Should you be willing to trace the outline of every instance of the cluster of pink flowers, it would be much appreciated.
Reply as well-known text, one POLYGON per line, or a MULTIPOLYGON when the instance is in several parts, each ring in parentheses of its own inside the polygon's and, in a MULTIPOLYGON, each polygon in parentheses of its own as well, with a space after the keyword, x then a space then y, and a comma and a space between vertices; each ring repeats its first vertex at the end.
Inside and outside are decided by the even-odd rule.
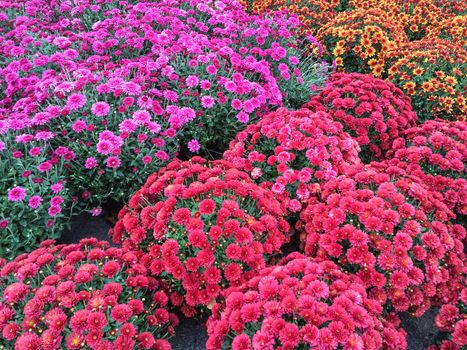
POLYGON ((406 349, 405 332, 398 328, 399 321, 393 313, 384 319, 381 317, 382 307, 377 301, 368 297, 363 285, 353 280, 350 275, 343 273, 338 266, 329 261, 317 262, 293 252, 282 264, 264 269, 242 286, 228 295, 224 304, 216 304, 213 308, 213 314, 208 321, 208 332, 209 338, 205 347, 209 350, 227 349, 238 350, 283 349, 309 349, 313 348, 332 349, 390 349, 406 349))
POLYGON ((404 134, 404 138, 399 138, 394 141, 393 148, 388 154, 392 157, 389 163, 404 169, 409 173, 416 175, 430 188, 443 193, 444 201, 452 210, 461 215, 467 215, 467 181, 465 177, 467 166, 467 124, 464 122, 436 120, 428 120, 419 126, 407 129, 404 134))
POLYGON ((210 163, 199 157, 195 157, 188 162, 175 161, 149 177, 146 183, 130 200, 128 205, 119 214, 119 219, 111 233, 114 243, 122 243, 125 250, 143 249, 147 254, 152 275, 165 281, 171 293, 170 297, 174 305, 180 306, 185 315, 192 316, 198 309, 202 311, 216 300, 222 290, 237 285, 254 276, 257 271, 265 266, 269 256, 279 252, 282 245, 288 241, 289 225, 284 219, 285 213, 282 203, 275 199, 272 192, 253 183, 247 174, 236 169, 229 162, 221 161, 210 163))
POLYGON ((305 241, 305 252, 309 255, 330 259, 338 263, 345 270, 354 274, 361 279, 371 296, 379 300, 389 309, 400 311, 409 311, 418 316, 423 314, 431 305, 448 302, 456 298, 463 287, 463 279, 465 255, 462 241, 466 238, 465 228, 458 224, 454 225, 448 220, 456 216, 437 197, 435 192, 407 176, 399 176, 393 169, 387 168, 384 172, 365 167, 328 182, 323 186, 322 202, 310 204, 300 215, 301 220, 298 225, 306 232, 305 241))
POLYGON ((427 349, 430 350, 459 350, 467 346, 467 291, 465 288, 460 294, 458 300, 452 303, 446 304, 441 307, 439 312, 435 319, 436 326, 441 330, 449 333, 451 339, 442 341, 441 346, 432 346, 427 349))
POLYGON ((38 131, 34 133, 4 133, 0 129, 0 157, 2 178, 0 188, 0 250, 2 257, 9 258, 16 256, 18 252, 33 249, 43 239, 59 237, 71 208, 71 200, 68 187, 65 178, 66 169, 75 158, 75 153, 68 147, 50 147, 50 142, 57 135, 46 131, 38 131))
POLYGON ((356 73, 334 73, 327 82, 327 86, 303 106, 314 111, 324 111, 328 113, 336 120, 340 121, 344 126, 344 130, 356 139, 362 150, 360 156, 365 163, 371 160, 384 158, 386 152, 391 149, 393 141, 397 138, 402 136, 405 129, 415 126, 417 115, 412 110, 410 98, 404 95, 402 91, 391 83, 368 75, 356 73))
MULTIPOLYGON (((126 200, 129 193, 136 191, 145 178, 165 164, 175 155, 178 148, 175 128, 168 128, 167 120, 155 118, 153 103, 149 95, 143 93, 140 85, 130 79, 131 67, 137 69, 137 62, 130 62, 103 71, 97 76, 82 67, 76 77, 76 83, 81 92, 72 93, 57 100, 55 106, 61 110, 61 117, 56 119, 51 123, 54 129, 62 135, 61 140, 67 142, 77 155, 77 160, 71 165, 69 178, 75 195, 87 200, 86 193, 90 194, 89 203, 99 202, 110 196, 116 200, 126 200), (129 190, 123 192, 117 188, 117 184, 129 190), (135 95, 132 91, 139 91, 140 95, 135 95), (112 101, 112 106, 108 105, 107 101, 112 101)), ((194 111, 182 109, 180 113, 196 115, 194 111)), ((69 80, 55 86, 56 91, 60 89, 62 84, 69 84, 69 80)), ((142 72, 138 78, 141 85, 145 78, 142 72)))
POLYGON ((95 239, 84 239, 77 244, 67 245, 56 245, 50 240, 44 241, 38 249, 28 254, 24 254, 4 265, 0 272, 0 291, 2 298, 0 305, 0 343, 9 349, 21 350, 42 349, 54 350, 59 349, 126 350, 135 348, 170 350, 171 346, 165 338, 174 333, 174 328, 178 323, 178 317, 167 310, 168 296, 161 288, 157 280, 150 276, 147 268, 138 262, 138 258, 135 253, 125 252, 117 248, 110 248, 108 242, 99 242, 95 239))
MULTIPOLYGON (((219 122, 226 122, 230 128, 238 128, 261 115, 271 107, 286 103, 299 104, 305 102, 312 86, 320 85, 324 80, 325 67, 320 63, 302 63, 301 41, 293 36, 299 26, 299 20, 278 13, 268 17, 250 15, 235 1, 227 0, 209 5, 201 1, 161 1, 156 5, 144 2, 133 4, 121 2, 111 11, 105 11, 102 5, 81 4, 75 7, 63 4, 51 10, 74 16, 81 13, 84 18, 71 21, 67 18, 53 23, 27 17, 7 33, 15 39, 1 44, 6 56, 14 60, 6 80, 7 98, 12 105, 16 105, 11 97, 24 87, 15 88, 19 85, 32 85, 29 94, 33 100, 44 101, 44 86, 52 86, 56 93, 68 95, 67 107, 73 111, 80 109, 96 93, 109 93, 109 86, 132 96, 149 98, 146 108, 155 107, 154 115, 170 118, 170 127, 180 129, 180 136, 186 141, 194 137, 202 140, 205 145, 211 142, 224 140, 225 130, 232 132, 229 128, 219 127, 219 122), (16 66, 23 60, 29 71, 39 64, 42 71, 51 61, 60 67, 41 79, 35 74, 28 74, 27 80, 17 84, 22 77, 16 66), (117 77, 128 74, 129 68, 139 70, 130 81, 114 81, 102 88, 102 76, 108 76, 108 70, 116 69, 117 77), (47 42, 36 41, 30 36, 20 44, 18 36, 24 32, 24 23, 41 33, 47 42), (15 45, 40 46, 42 52, 47 48, 56 52, 51 56, 44 55, 33 61, 31 56, 37 49, 14 50, 15 45), (92 91, 80 96, 76 89, 89 82, 94 84, 92 91), (70 81, 70 73, 77 73, 80 78, 75 77, 70 81), (188 111, 179 111, 184 106, 188 111), (208 31, 216 34, 207 36, 208 31)), ((93 113, 105 116, 110 112, 107 106, 93 104, 93 113)), ((125 112, 124 105, 118 112, 125 112)))
POLYGON ((288 209, 293 212, 299 212, 302 208, 302 204, 318 193, 321 184, 327 181, 345 173, 347 167, 360 164, 358 144, 347 133, 343 132, 342 124, 333 120, 330 116, 323 112, 312 112, 306 109, 295 111, 289 111, 283 107, 274 112, 270 113, 262 118, 258 123, 248 126, 245 131, 238 133, 235 140, 231 142, 229 150, 224 153, 224 158, 240 169, 248 172, 255 181, 263 186, 269 184, 273 192, 280 197, 284 197, 288 203, 288 209))

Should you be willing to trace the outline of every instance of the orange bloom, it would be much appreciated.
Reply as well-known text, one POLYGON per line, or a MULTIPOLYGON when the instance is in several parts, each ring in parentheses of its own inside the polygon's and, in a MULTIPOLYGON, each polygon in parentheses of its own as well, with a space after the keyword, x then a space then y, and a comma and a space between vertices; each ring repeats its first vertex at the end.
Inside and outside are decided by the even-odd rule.
POLYGON ((415 75, 419 75, 423 74, 425 70, 423 68, 419 67, 418 67, 414 69, 413 72, 415 75))
POLYGON ((411 89, 411 90, 415 89, 416 85, 414 82, 410 81, 411 82, 408 82, 403 85, 404 89, 408 90, 411 89))
POLYGON ((403 45, 408 41, 402 29, 397 23, 388 18, 387 13, 379 9, 370 9, 366 10, 358 9, 353 11, 340 13, 332 20, 320 28, 316 34, 316 38, 326 47, 326 53, 325 58, 339 62, 343 61, 345 54, 346 61, 346 65, 343 69, 347 69, 356 70, 361 73, 371 73, 378 77, 384 72, 385 60, 385 53, 392 48, 403 45), (372 59, 376 59, 381 66, 370 65, 372 59), (352 60, 346 60, 350 56, 352 60))
POLYGON ((451 76, 446 76, 444 80, 447 84, 453 85, 457 84, 457 79, 455 77, 451 76))
POLYGON ((462 78, 462 70, 467 58, 467 52, 460 46, 448 41, 437 39, 426 39, 426 40, 410 42, 407 46, 390 51, 385 58, 388 66, 389 79, 395 84, 400 86, 406 93, 412 96, 413 106, 418 112, 420 120, 435 118, 454 119, 465 115, 467 111, 464 98, 463 99, 465 83, 462 78), (416 76, 417 85, 413 81, 416 76))

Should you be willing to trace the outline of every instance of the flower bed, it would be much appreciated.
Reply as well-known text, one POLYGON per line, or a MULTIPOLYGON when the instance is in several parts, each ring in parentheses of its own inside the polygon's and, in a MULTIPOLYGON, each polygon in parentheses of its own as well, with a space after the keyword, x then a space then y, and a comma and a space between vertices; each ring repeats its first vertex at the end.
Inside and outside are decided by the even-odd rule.
POLYGON ((298 254, 293 254, 281 265, 264 269, 256 276, 235 291, 228 294, 225 304, 215 306, 211 317, 208 321, 208 331, 209 337, 206 348, 212 350, 227 348, 233 350, 271 348, 309 349, 318 346, 331 348, 358 349, 406 349, 405 332, 398 328, 398 319, 392 315, 385 319, 381 317, 381 307, 377 301, 371 299, 366 295, 365 288, 345 274, 332 262, 315 262, 298 254))
POLYGON ((339 71, 366 73, 370 73, 377 77, 381 77, 385 70, 385 57, 387 52, 398 48, 405 45, 408 40, 404 32, 398 23, 391 20, 384 11, 377 8, 366 10, 359 9, 349 12, 343 12, 339 14, 331 21, 320 28, 315 36, 325 47, 325 58, 329 61, 333 61, 339 71))
POLYGON ((465 177, 467 157, 467 125, 463 122, 450 122, 439 120, 434 121, 429 120, 419 126, 405 130, 404 137, 394 141, 394 147, 391 153, 392 158, 389 163, 405 170, 409 173, 416 175, 430 188, 443 193, 444 197, 443 202, 447 204, 450 209, 461 215, 467 215, 467 181, 465 177))
POLYGON ((236 170, 230 163, 223 161, 208 163, 202 158, 196 157, 188 162, 175 161, 149 177, 145 185, 130 200, 128 206, 119 213, 119 219, 111 233, 114 243, 123 243, 125 250, 142 249, 147 252, 151 274, 165 282, 175 305, 180 306, 185 315, 192 316, 198 311, 206 311, 208 306, 214 302, 222 290, 239 284, 255 275, 258 270, 263 267, 271 256, 280 252, 281 246, 288 241, 289 224, 284 220, 285 211, 282 203, 275 199, 272 192, 262 188, 252 182, 246 173, 236 170))
MULTIPOLYGON (((114 0, 80 1, 19 0, 15 2, 0 0, 0 327, 0 349, 29 350, 81 349, 102 350, 171 349, 168 340, 179 320, 170 311, 180 311, 186 317, 209 317, 207 349, 261 350, 286 349, 406 349, 406 334, 399 327, 398 311, 420 316, 432 306, 441 308, 436 324, 447 333, 440 350, 465 348, 465 216, 467 212, 465 67, 465 4, 452 0, 240 0, 162 0, 158 1, 114 0), (77 212, 106 213, 106 221, 115 219, 109 207, 116 202, 125 204, 109 234, 118 248, 92 238, 67 246, 43 239, 58 238, 77 212), (296 251, 283 259, 282 251, 296 251)), ((62 241, 76 240, 67 233, 62 241)))
POLYGON ((447 6, 447 8, 442 8, 432 0, 423 0, 415 1, 397 0, 393 1, 383 0, 350 0, 349 7, 360 9, 366 9, 379 8, 389 15, 391 19, 400 25, 404 30, 407 36, 410 41, 423 39, 429 31, 437 27, 446 16, 452 17, 452 6, 447 6))
POLYGON ((434 39, 441 39, 450 41, 462 47, 466 48, 467 44, 467 15, 462 16, 448 17, 443 20, 437 25, 430 29, 427 34, 427 38, 434 39))
POLYGON ((466 100, 464 95, 465 79, 464 73, 466 65, 467 52, 461 47, 451 42, 438 39, 428 39, 420 41, 416 41, 387 53, 388 79, 411 97, 413 109, 418 113, 420 122, 438 117, 442 119, 452 119, 464 120, 467 113, 466 100))
POLYGON ((252 2, 252 11, 259 13, 277 11, 281 11, 296 15, 304 27, 306 33, 315 34, 318 29, 332 19, 337 13, 336 9, 339 7, 339 0, 305 0, 301 1, 281 0, 256 0, 252 2))
POLYGON ((410 311, 413 315, 420 316, 434 303, 448 302, 456 297, 462 282, 465 256, 462 241, 466 235, 465 228, 447 221, 454 215, 429 189, 409 177, 397 176, 389 167, 384 173, 368 168, 355 170, 352 176, 343 176, 325 183, 322 193, 322 203, 311 204, 301 214, 298 228, 305 231, 305 253, 309 255, 329 259, 336 262, 346 271, 360 277, 371 296, 381 301, 387 310, 410 311))
POLYGON ((12 258, 20 253, 33 249, 44 239, 59 237, 70 215, 72 205, 68 185, 65 181, 66 168, 75 157, 75 153, 67 147, 54 148, 49 145, 56 134, 45 131, 38 131, 34 133, 9 133, 3 134, 0 130, 0 172, 2 176, 0 191, 0 250, 2 258, 12 258))
MULTIPOLYGON (((43 236, 35 227, 52 226, 51 217, 59 219, 61 214, 45 215, 41 209, 33 213, 25 206, 24 222, 31 222, 31 232, 20 229, 10 216, 23 204, 8 200, 8 192, 14 187, 25 187, 28 196, 38 195, 48 200, 46 187, 60 181, 69 192, 64 197, 63 214, 71 208, 71 202, 82 210, 99 213, 101 204, 109 199, 123 203, 142 185, 147 177, 177 156, 187 159, 192 152, 211 156, 222 153, 231 138, 240 130, 261 117, 268 111, 282 105, 299 106, 324 82, 327 66, 302 53, 302 39, 295 37, 299 24, 298 20, 278 13, 263 17, 247 14, 236 1, 227 1, 209 5, 203 2, 179 1, 161 1, 156 8, 153 3, 113 2, 76 5, 62 2, 43 4, 39 1, 27 1, 23 7, 10 4, 0 16, 0 25, 2 29, 0 77, 0 131, 13 151, 25 148, 22 142, 15 141, 17 135, 50 132, 55 136, 40 145, 44 157, 49 157, 58 150, 66 156, 66 167, 56 163, 57 172, 38 189, 28 189, 23 174, 25 170, 32 172, 38 159, 23 150, 22 163, 4 151, 2 157, 8 160, 0 175, 7 180, 0 187, 1 202, 6 206, 0 211, 1 229, 8 225, 8 237, 2 230, 2 240, 19 239, 28 233, 26 249, 37 242, 34 237, 43 236)), ((59 235, 58 219, 56 231, 47 230, 50 234, 59 235)))
MULTIPOLYGON (((324 69, 320 63, 315 64, 309 56, 305 61, 300 48, 304 43, 293 36, 299 26, 298 20, 273 13, 265 19, 258 16, 248 15, 235 1, 227 1, 214 7, 182 0, 176 2, 164 1, 159 3, 157 8, 148 3, 129 5, 122 11, 102 12, 102 24, 90 27, 82 24, 92 22, 100 8, 91 8, 95 14, 91 15, 88 6, 71 8, 69 13, 82 13, 84 17, 77 29, 77 34, 70 33, 71 23, 60 29, 68 36, 62 37, 48 33, 45 29, 38 27, 52 44, 50 50, 67 53, 74 50, 79 50, 80 59, 87 59, 87 64, 69 67, 73 70, 83 68, 92 69, 94 74, 106 76, 106 70, 113 70, 112 65, 119 68, 117 75, 124 73, 128 68, 119 67, 128 64, 127 59, 140 61, 139 71, 144 76, 151 75, 151 80, 144 79, 144 85, 136 77, 131 95, 138 97, 145 95, 155 102, 156 116, 164 115, 171 118, 171 128, 182 129, 178 134, 184 147, 194 138, 205 147, 218 146, 251 119, 259 117, 265 110, 278 105, 298 106, 305 101, 311 86, 323 84, 324 69), (96 66, 96 60, 113 61, 108 67, 96 66), (177 113, 173 106, 190 108, 190 112, 177 113), (163 38, 167 29, 171 31, 170 37, 163 38), (120 29, 122 22, 126 23, 125 32, 120 29), (223 121, 225 128, 217 127, 223 121), (196 38, 193 43, 189 43, 190 38, 196 38), (150 31, 151 35, 145 35, 145 30, 150 31), (207 37, 206 32, 216 33, 207 37), (230 107, 234 100, 235 109, 230 107), (210 25, 199 25, 205 22, 210 25), (148 65, 147 61, 155 61, 148 65)), ((125 93, 129 87, 117 86, 125 93)), ((98 85, 106 82, 94 81, 98 85)))
POLYGON ((79 244, 67 245, 55 245, 49 240, 42 243, 40 248, 28 254, 23 254, 5 265, 0 271, 0 291, 2 298, 0 305, 0 344, 7 349, 79 349, 86 348, 103 350, 118 349, 132 349, 136 346, 143 349, 172 349, 166 339, 174 332, 174 328, 178 323, 177 316, 167 311, 168 296, 160 289, 156 280, 148 275, 148 270, 138 262, 137 257, 134 253, 126 253, 116 248, 110 248, 108 242, 99 242, 94 239, 84 239, 79 244))
POLYGON ((449 333, 449 340, 442 341, 440 347, 435 346, 429 347, 429 350, 460 349, 463 347, 467 346, 467 338, 466 334, 467 320, 467 291, 464 289, 460 294, 459 299, 452 303, 443 305, 435 319, 435 323, 438 328, 449 333))
MULTIPOLYGON (((152 96, 142 91, 142 86, 149 84, 153 76, 150 72, 144 73, 146 63, 130 61, 117 67, 111 63, 104 63, 102 71, 94 73, 87 69, 82 68, 75 72, 71 80, 62 76, 56 83, 54 97, 48 97, 47 104, 60 111, 60 115, 48 123, 51 128, 61 135, 57 142, 67 144, 77 156, 70 168, 68 177, 74 193, 84 203, 100 203, 108 198, 122 202, 128 200, 128 193, 137 190, 146 177, 160 168, 176 155, 179 147, 176 131, 170 122, 163 118, 156 118, 152 96), (131 68, 140 72, 137 78, 132 77, 131 68), (80 88, 67 91, 69 85, 77 84, 80 88)), ((195 111, 182 107, 176 111, 177 115, 195 116, 195 111)))

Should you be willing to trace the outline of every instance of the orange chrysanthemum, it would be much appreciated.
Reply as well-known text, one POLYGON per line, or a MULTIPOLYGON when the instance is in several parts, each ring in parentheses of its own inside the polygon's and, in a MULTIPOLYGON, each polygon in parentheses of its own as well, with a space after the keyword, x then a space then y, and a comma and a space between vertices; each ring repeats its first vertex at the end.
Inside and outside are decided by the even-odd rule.
POLYGON ((408 42, 404 31, 393 21, 387 18, 387 14, 382 9, 371 9, 367 10, 360 9, 349 12, 343 12, 339 14, 331 21, 318 30, 316 37, 326 47, 326 56, 329 60, 333 60, 341 71, 370 73, 379 78, 383 73, 385 64, 384 59, 385 53, 408 42))
POLYGON ((306 33, 314 34, 318 28, 330 21, 337 13, 337 9, 340 3, 340 0, 254 0, 252 3, 251 10, 256 13, 262 13, 270 11, 282 11, 296 15, 303 25, 306 33))
POLYGON ((432 119, 438 117, 444 119, 457 119, 462 120, 467 114, 467 108, 465 96, 466 77, 465 73, 467 66, 467 51, 461 46, 445 40, 435 39, 426 39, 419 41, 414 41, 405 46, 389 52, 386 56, 388 78, 411 96, 414 109, 419 112, 419 120, 432 119))
POLYGON ((452 17, 460 11, 453 11, 453 5, 447 3, 450 1, 424 0, 415 1, 413 0, 350 0, 349 7, 355 9, 363 9, 380 8, 394 21, 404 28, 409 40, 419 40, 425 37, 428 32, 435 29, 441 22, 452 17))
POLYGON ((427 35, 428 38, 435 39, 435 38, 444 39, 451 41, 465 48, 467 45, 467 16, 463 15, 450 18, 447 18, 439 23, 438 25, 430 29, 427 35))

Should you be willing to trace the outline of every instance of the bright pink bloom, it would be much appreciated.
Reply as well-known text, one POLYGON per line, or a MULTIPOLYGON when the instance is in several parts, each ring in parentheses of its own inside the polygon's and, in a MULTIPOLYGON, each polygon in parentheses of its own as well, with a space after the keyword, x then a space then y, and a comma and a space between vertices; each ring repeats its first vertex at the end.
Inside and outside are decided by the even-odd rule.
POLYGON ((193 153, 197 153, 200 149, 201 146, 197 140, 194 139, 188 142, 188 149, 193 153))
POLYGON ((212 108, 214 106, 215 102, 214 98, 210 96, 203 96, 201 99, 201 103, 202 107, 208 109, 208 108, 212 108))
POLYGON ((92 105, 91 110, 93 114, 99 117, 103 117, 107 116, 110 110, 110 106, 105 102, 97 102, 92 105))
POLYGON ((121 160, 117 157, 112 156, 108 158, 107 158, 106 162, 106 166, 113 169, 118 168, 121 164, 121 160))
POLYGON ((8 200, 14 202, 18 202, 23 200, 26 196, 26 189, 23 187, 18 186, 8 191, 8 200))
POLYGON ((85 165, 86 169, 91 169, 96 167, 97 165, 97 159, 94 157, 88 157, 85 162, 85 165))
POLYGON ((79 93, 75 93, 75 94, 70 95, 67 100, 67 107, 72 110, 76 110, 82 107, 86 104, 87 100, 85 96, 84 95, 79 93))
POLYGON ((40 206, 43 200, 43 198, 42 197, 38 195, 33 195, 29 200, 28 204, 31 208, 36 209, 40 206))

